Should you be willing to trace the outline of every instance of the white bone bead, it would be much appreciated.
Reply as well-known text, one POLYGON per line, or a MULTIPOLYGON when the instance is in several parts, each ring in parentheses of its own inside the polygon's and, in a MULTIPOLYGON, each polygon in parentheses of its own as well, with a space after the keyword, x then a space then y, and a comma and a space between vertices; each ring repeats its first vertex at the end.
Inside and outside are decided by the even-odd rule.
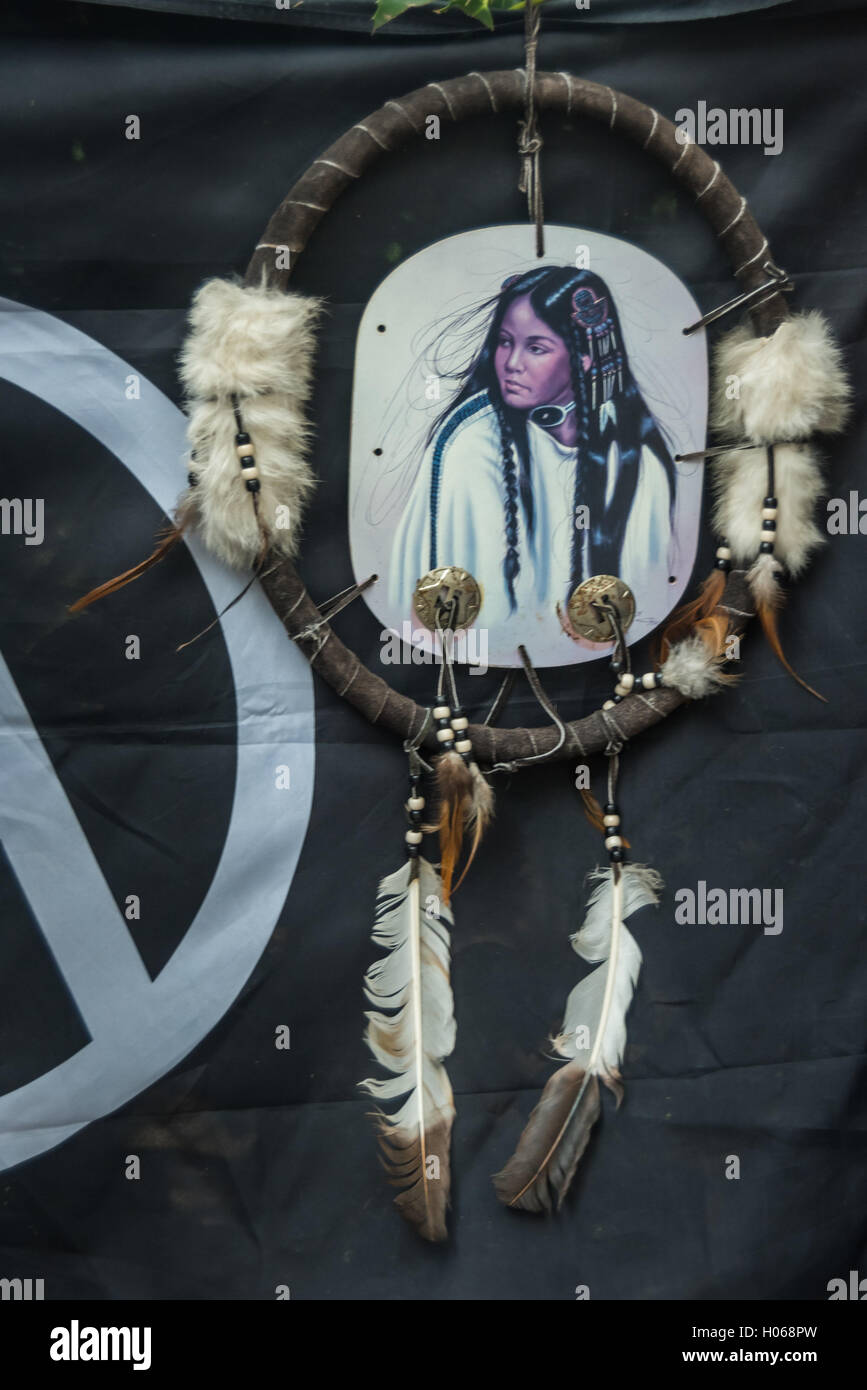
POLYGON ((716 558, 726 560, 730 560, 732 556, 731 549, 725 546, 720 546, 716 551, 716 558))
POLYGON ((455 745, 456 749, 459 753, 464 753, 472 751, 472 741, 465 739, 457 741, 455 745))
POLYGON ((259 477, 258 468, 254 465, 250 467, 242 467, 241 472, 241 477, 245 480, 259 477))
POLYGON ((410 797, 407 803, 409 809, 415 811, 424 809, 425 804, 425 799, 422 797, 410 797))
POLYGON ((434 707, 432 714, 435 719, 450 717, 451 713, 449 706, 440 706, 434 707))
POLYGON ((452 742, 454 737, 453 732, 450 728, 448 729, 441 729, 437 731, 437 738, 441 743, 452 742))
POLYGON ((628 695, 631 691, 632 687, 623 685, 619 680, 615 688, 615 693, 622 697, 628 695))
POLYGON ((603 816, 603 824, 607 827, 612 826, 616 826, 620 824, 620 818, 619 814, 615 814, 607 814, 603 816))
POLYGON ((777 508, 762 508, 761 517, 764 520, 777 520, 778 511, 777 508))
POLYGON ((452 717, 451 722, 452 727, 455 731, 466 729, 469 725, 469 719, 465 716, 452 717))
POLYGON ((615 702, 609 699, 603 704, 602 708, 606 710, 610 709, 615 707, 615 702))
POLYGON ((413 830, 406 831, 405 840, 407 844, 419 844, 422 842, 423 836, 421 832, 413 830))
POLYGON ((619 677, 618 686, 624 687, 623 691, 617 693, 628 693, 632 689, 635 682, 635 677, 633 673, 624 673, 619 677))
POLYGON ((252 458, 254 457, 254 452, 251 444, 244 445, 236 446, 236 453, 239 459, 252 458))
POLYGON ((618 835, 611 835, 606 838, 604 842, 606 849, 618 848, 622 846, 622 838, 618 835))
POLYGON ((656 687, 656 677, 654 672, 642 674, 641 681, 643 688, 648 689, 652 689, 656 687))

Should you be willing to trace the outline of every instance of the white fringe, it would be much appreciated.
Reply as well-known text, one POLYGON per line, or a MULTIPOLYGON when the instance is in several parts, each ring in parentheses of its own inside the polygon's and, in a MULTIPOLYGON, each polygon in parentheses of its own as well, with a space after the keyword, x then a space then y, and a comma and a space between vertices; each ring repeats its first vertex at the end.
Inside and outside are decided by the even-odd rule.
POLYGON ((715 369, 711 424, 718 433, 735 441, 771 442, 805 438, 817 431, 838 433, 847 421, 852 393, 841 352, 822 313, 815 310, 792 315, 770 337, 756 337, 748 324, 738 326, 720 339, 715 350, 715 369))
MULTIPOLYGON (((822 489, 822 470, 815 450, 808 444, 775 447, 775 494, 778 500, 774 553, 794 578, 804 569, 813 551, 827 539, 814 520, 815 503, 822 489)), ((716 497, 713 513, 713 525, 718 534, 725 537, 732 552, 732 564, 742 567, 754 560, 762 540, 761 525, 762 504, 767 492, 767 457, 764 449, 730 451, 713 460, 713 487, 716 497)))
POLYGON ((216 278, 204 283, 194 297, 189 319, 190 331, 181 353, 180 372, 187 396, 188 438, 195 455, 188 468, 198 481, 186 496, 195 499, 201 537, 211 552, 236 569, 250 569, 259 552, 261 539, 252 498, 243 481, 235 446, 236 425, 230 397, 237 394, 244 428, 250 437, 261 485, 257 495, 259 514, 273 549, 292 557, 297 551, 304 506, 316 484, 307 460, 311 430, 304 413, 311 389, 315 323, 322 307, 321 300, 260 286, 246 289, 239 281, 216 278))

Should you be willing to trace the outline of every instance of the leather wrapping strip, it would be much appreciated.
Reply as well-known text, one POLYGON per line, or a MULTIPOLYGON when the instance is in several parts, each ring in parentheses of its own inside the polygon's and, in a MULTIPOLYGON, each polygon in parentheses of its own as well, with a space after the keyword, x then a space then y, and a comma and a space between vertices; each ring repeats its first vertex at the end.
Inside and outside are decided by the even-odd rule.
MULTIPOLYGON (((340 695, 370 721, 405 740, 419 731, 426 710, 395 690, 381 677, 368 670, 340 640, 329 624, 321 622, 320 614, 291 561, 280 562, 272 555, 264 568, 268 571, 260 581, 271 604, 292 639, 310 624, 320 624, 315 632, 297 641, 315 671, 340 695)), ((662 688, 627 697, 622 703, 604 715, 599 711, 565 725, 567 736, 552 760, 600 754, 611 741, 615 726, 626 741, 660 721, 687 700, 674 689, 662 688)), ((549 723, 533 729, 509 729, 471 723, 468 732, 477 760, 484 765, 521 759, 552 750, 560 738, 557 728, 549 723)), ((754 612, 744 571, 732 571, 728 577, 721 605, 731 608, 733 629, 740 632, 754 612)), ((436 748, 435 731, 431 731, 422 746, 436 748)))
MULTIPOLYGON (((474 74, 429 85, 388 103, 355 125, 321 155, 301 177, 271 217, 247 269, 247 283, 258 283, 263 271, 271 285, 285 288, 291 273, 319 221, 349 184, 360 178, 372 163, 423 132, 428 115, 452 122, 523 109, 525 72, 518 70, 474 74), (292 266, 277 268, 274 247, 289 247, 292 266)), ((642 102, 606 86, 565 73, 537 73, 537 99, 540 109, 583 115, 607 125, 613 132, 624 135, 662 163, 695 198, 696 204, 720 240, 743 290, 755 289, 768 279, 761 266, 770 254, 763 235, 744 200, 714 160, 698 145, 685 146, 677 140, 675 124, 642 102)), ((779 293, 752 312, 758 333, 770 333, 788 315, 785 300, 779 293)))

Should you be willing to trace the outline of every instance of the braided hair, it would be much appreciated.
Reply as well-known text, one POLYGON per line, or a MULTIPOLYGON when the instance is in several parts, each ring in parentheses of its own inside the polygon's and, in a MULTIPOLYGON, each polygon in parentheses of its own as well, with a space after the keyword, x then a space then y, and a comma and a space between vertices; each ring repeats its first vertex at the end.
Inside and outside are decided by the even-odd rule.
POLYGON ((493 311, 481 347, 456 397, 434 424, 429 437, 435 436, 446 418, 472 396, 485 391, 497 418, 501 446, 505 549, 503 572, 512 612, 516 607, 514 584, 521 567, 518 549, 518 505, 523 506, 527 531, 532 535, 534 524, 527 411, 514 408, 503 400, 494 363, 503 319, 513 301, 526 296, 535 314, 559 336, 568 349, 578 431, 572 517, 582 503, 589 509, 589 530, 573 528, 569 592, 591 574, 618 574, 626 526, 636 491, 642 446, 648 445, 662 462, 669 485, 669 514, 673 517, 676 481, 671 453, 631 374, 618 314, 607 284, 593 272, 566 267, 539 267, 509 278, 490 305, 493 311), (619 445, 620 465, 613 493, 606 508, 607 458, 612 440, 619 445), (599 421, 603 377, 607 371, 617 410, 616 427, 607 412, 601 429, 599 421), (595 315, 581 311, 585 302, 596 309, 604 299, 606 306, 595 315), (593 365, 590 373, 584 371, 583 357, 590 355, 593 365), (597 397, 594 401, 593 366, 596 370, 597 397))

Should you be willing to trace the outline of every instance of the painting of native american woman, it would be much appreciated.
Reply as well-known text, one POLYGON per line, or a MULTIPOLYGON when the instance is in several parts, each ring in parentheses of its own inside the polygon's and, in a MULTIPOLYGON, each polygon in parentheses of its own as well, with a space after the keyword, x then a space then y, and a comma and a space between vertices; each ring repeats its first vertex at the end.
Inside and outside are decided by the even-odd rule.
POLYGON ((631 373, 615 303, 605 282, 589 271, 555 267, 532 270, 509 278, 492 306, 488 331, 464 384, 431 430, 425 460, 393 541, 392 583, 405 593, 420 574, 439 565, 458 564, 471 572, 483 589, 486 622, 502 622, 522 609, 563 605, 574 588, 590 575, 615 574, 640 593, 653 569, 668 570, 676 481, 672 454, 631 373))
MULTIPOLYGON (((382 542, 389 614, 410 616, 415 583, 432 568, 456 565, 472 573, 482 593, 478 623, 494 634, 503 651, 529 641, 541 664, 571 660, 558 613, 578 585, 593 575, 618 575, 632 590, 640 618, 629 639, 643 636, 664 617, 683 585, 683 471, 674 460, 677 449, 702 447, 705 440, 673 431, 670 405, 665 420, 635 376, 616 296, 608 279, 591 269, 545 264, 505 275, 496 291, 463 311, 463 361, 448 374, 446 398, 428 409, 412 453, 384 467, 384 477, 399 477, 404 485, 382 542)), ((448 314, 435 321, 455 337, 448 314)))

